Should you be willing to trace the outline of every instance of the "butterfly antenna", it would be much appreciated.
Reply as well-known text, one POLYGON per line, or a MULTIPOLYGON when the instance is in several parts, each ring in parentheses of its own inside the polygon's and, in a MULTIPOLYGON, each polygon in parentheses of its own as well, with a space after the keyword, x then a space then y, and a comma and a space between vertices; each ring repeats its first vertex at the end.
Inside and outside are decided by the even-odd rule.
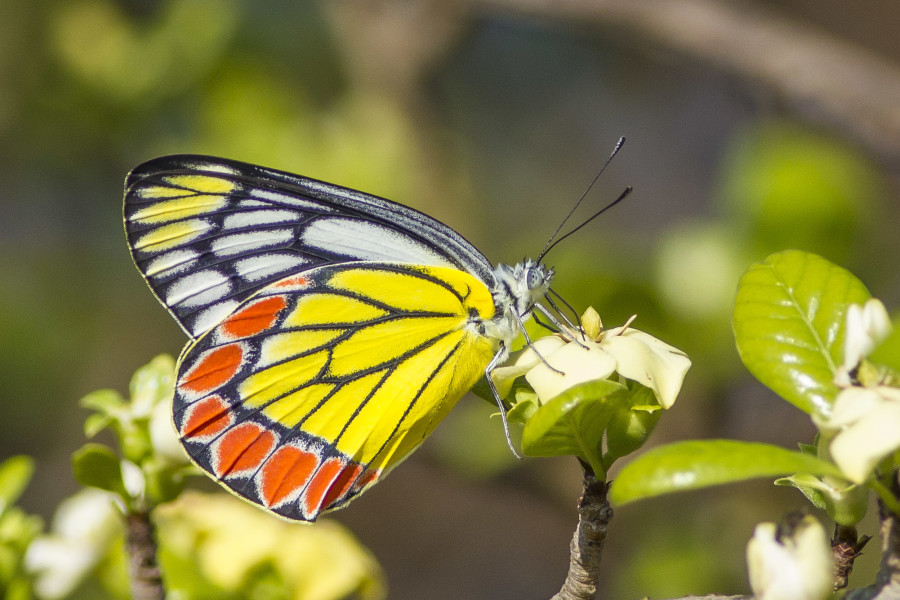
POLYGON ((540 264, 542 258, 546 255, 550 248, 554 245, 553 240, 559 233, 565 224, 574 213, 580 205, 612 160, 624 144, 625 136, 619 138, 610 155, 604 164, 587 187, 583 193, 570 211, 555 230, 546 243, 544 249, 537 260, 540 264))
POLYGON ((538 258, 538 262, 541 262, 542 260, 550 250, 565 239, 578 231, 605 212, 626 198, 633 190, 633 186, 628 186, 616 199, 594 214, 579 225, 561 237, 545 248, 538 258))
POLYGON ((577 312, 570 303, 567 302, 563 296, 551 288, 548 289, 549 294, 545 297, 550 305, 565 319, 566 323, 574 329, 578 330, 582 329, 580 317, 577 312), (561 310, 557 307, 550 294, 558 298, 563 305, 565 307, 570 311, 574 318, 575 324, 570 321, 561 310))

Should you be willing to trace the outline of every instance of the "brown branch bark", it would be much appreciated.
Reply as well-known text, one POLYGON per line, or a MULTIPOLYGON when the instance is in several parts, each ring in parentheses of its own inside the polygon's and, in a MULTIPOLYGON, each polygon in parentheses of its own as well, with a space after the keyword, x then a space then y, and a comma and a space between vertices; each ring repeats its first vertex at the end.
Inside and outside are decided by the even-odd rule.
POLYGON ((568 574, 560 592, 553 596, 552 600, 593 600, 596 596, 599 580, 600 559, 609 524, 613 516, 613 511, 609 504, 607 496, 608 484, 590 475, 585 475, 583 492, 578 504, 579 522, 570 544, 570 564, 568 574))
POLYGON ((166 595, 157 561, 157 547, 154 528, 148 512, 133 512, 126 514, 126 550, 128 554, 132 596, 133 600, 164 600, 166 595))
POLYGON ((888 510, 879 501, 879 509, 881 522, 882 555, 880 567, 873 585, 851 591, 845 596, 845 600, 900 600, 900 519, 888 510))
POLYGON ((552 20, 570 20, 580 25, 602 27, 619 33, 626 38, 686 57, 729 74, 773 98, 795 115, 818 125, 825 126, 864 147, 894 170, 900 171, 900 67, 870 51, 837 39, 806 24, 789 20, 752 5, 714 0, 470 0, 471 5, 482 10, 511 12, 552 20))
POLYGON ((847 587, 850 575, 856 558, 860 556, 863 549, 870 540, 870 536, 859 536, 856 527, 836 525, 834 535, 832 539, 832 551, 835 568, 834 577, 834 587, 835 591, 841 590, 847 587))

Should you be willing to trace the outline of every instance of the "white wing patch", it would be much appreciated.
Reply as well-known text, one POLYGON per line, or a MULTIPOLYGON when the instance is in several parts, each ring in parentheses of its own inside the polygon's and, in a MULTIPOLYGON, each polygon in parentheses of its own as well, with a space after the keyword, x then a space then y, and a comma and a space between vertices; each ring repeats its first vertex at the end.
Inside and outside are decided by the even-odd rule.
POLYGON ((218 271, 211 269, 207 269, 192 274, 179 279, 169 287, 166 293, 166 304, 170 306, 175 305, 180 305, 184 307, 194 307, 209 304, 227 295, 231 290, 231 283, 228 277, 218 271))
POLYGON ((286 254, 265 254, 263 255, 250 257, 237 260, 234 264, 236 272, 242 277, 250 281, 254 281, 297 268, 309 262, 301 256, 286 254))
POLYGON ((332 217, 317 219, 302 231, 301 239, 304 246, 339 253, 350 259, 369 261, 409 262, 423 265, 456 267, 452 263, 423 244, 418 243, 409 237, 400 235, 395 231, 372 222, 353 219, 332 217))
POLYGON ((287 223, 298 219, 300 215, 296 212, 288 210, 269 209, 267 210, 259 210, 240 212, 228 215, 223 220, 223 228, 228 229, 240 229, 278 223, 287 223))
POLYGON ((217 325, 222 321, 241 304, 236 300, 229 300, 217 303, 203 310, 194 318, 193 322, 192 330, 197 336, 217 325))
POLYGON ((168 252, 160 255, 153 259, 144 269, 147 276, 152 277, 176 274, 189 268, 198 259, 199 255, 197 251, 190 249, 182 249, 168 252))
POLYGON ((288 228, 279 230, 267 230, 238 233, 217 238, 211 242, 211 248, 218 256, 233 256, 265 248, 284 244, 288 245, 294 240, 294 232, 288 228))

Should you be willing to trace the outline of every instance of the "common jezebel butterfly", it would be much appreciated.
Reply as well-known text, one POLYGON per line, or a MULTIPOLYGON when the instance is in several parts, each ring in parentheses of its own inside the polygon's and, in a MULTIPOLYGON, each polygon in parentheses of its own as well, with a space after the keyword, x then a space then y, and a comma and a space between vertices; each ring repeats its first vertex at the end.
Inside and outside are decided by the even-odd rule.
POLYGON ((535 309, 553 317, 538 301, 546 296, 554 272, 537 261, 494 267, 472 244, 446 225, 411 208, 358 191, 259 166, 204 156, 181 155, 156 158, 136 167, 126 178, 124 211, 126 232, 133 260, 155 294, 191 338, 178 361, 172 416, 182 443, 194 462, 233 492, 281 516, 302 521, 314 521, 319 514, 342 507, 387 474, 423 441, 466 391, 507 357, 511 344, 535 309))

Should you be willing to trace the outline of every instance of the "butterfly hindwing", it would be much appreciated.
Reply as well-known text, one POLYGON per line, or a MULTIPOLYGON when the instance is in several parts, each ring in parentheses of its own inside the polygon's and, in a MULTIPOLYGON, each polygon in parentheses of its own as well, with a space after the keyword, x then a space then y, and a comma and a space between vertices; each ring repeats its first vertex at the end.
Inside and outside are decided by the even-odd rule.
POLYGON ((490 291, 480 279, 454 268, 364 262, 321 266, 286 276, 258 291, 182 352, 174 401, 175 423, 185 447, 195 462, 236 493, 287 518, 312 521, 321 513, 344 505, 383 476, 416 448, 483 372, 496 350, 496 344, 471 324, 492 318, 496 309, 490 291))
POLYGON ((388 200, 319 181, 253 165, 211 157, 184 155, 152 159, 133 170, 126 179, 125 226, 133 259, 161 302, 168 308, 193 340, 218 323, 252 295, 280 279, 325 265, 346 262, 392 261, 453 268, 470 273, 491 288, 494 282, 493 269, 485 257, 458 233, 427 215, 388 200))

